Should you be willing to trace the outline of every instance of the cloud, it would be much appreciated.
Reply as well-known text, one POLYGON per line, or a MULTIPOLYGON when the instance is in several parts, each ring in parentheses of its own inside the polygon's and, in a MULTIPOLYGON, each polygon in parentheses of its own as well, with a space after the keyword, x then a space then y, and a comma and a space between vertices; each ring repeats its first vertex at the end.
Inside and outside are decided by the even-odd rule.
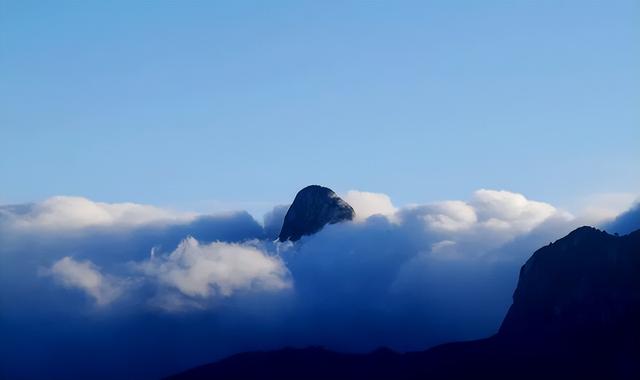
POLYGON ((93 298, 97 305, 103 306, 112 303, 122 292, 122 284, 117 280, 113 278, 105 276, 101 273, 99 268, 89 261, 78 262, 72 258, 67 256, 54 263, 49 269, 42 273, 49 275, 64 286, 69 288, 78 289, 84 292, 89 296, 93 298))
POLYGON ((401 217, 410 214, 420 214, 428 229, 446 232, 455 232, 480 227, 496 230, 502 229, 517 232, 527 232, 548 218, 559 212, 556 208, 546 203, 529 200, 521 194, 500 190, 493 190, 481 189, 476 191, 470 201, 455 200, 436 202, 424 205, 415 205, 402 209, 396 208, 387 194, 351 190, 343 197, 354 209, 356 213, 356 221, 362 221, 374 215, 382 215, 397 223, 401 217))
POLYGON ((481 189, 473 193, 471 199, 467 201, 455 200, 436 202, 424 205, 413 205, 399 210, 396 215, 402 225, 411 226, 423 226, 422 231, 414 231, 416 235, 428 239, 434 239, 431 243, 446 240, 456 243, 456 252, 469 256, 481 254, 497 247, 523 234, 528 233, 551 219, 561 219, 566 224, 572 224, 575 219, 572 215, 549 204, 528 199, 521 194, 503 191, 481 189))
POLYGON ((266 236, 271 240, 275 240, 279 235, 282 226, 287 212, 289 208, 289 205, 278 205, 264 215, 263 224, 266 236))
POLYGON ((95 202, 82 197, 62 196, 55 196, 35 204, 30 207, 16 208, 0 208, 0 215, 10 222, 12 226, 20 228, 35 228, 51 230, 69 230, 93 227, 116 226, 130 227, 148 224, 184 222, 194 219, 195 214, 181 213, 175 213, 152 206, 129 203, 111 203, 95 202))
POLYGON ((273 291, 285 289, 291 287, 288 270, 278 256, 270 256, 256 247, 248 244, 234 244, 219 242, 207 244, 201 244, 194 238, 188 237, 169 255, 159 257, 154 254, 149 261, 138 264, 140 271, 150 278, 157 280, 160 284, 176 289, 185 296, 193 298, 203 298, 219 296, 224 297, 231 297, 235 292, 252 291, 273 291))
POLYGON ((427 229, 432 229, 437 231, 454 232, 468 229, 475 225, 478 219, 474 208, 468 204, 462 201, 444 201, 429 205, 414 207, 409 210, 414 213, 421 214, 421 219, 425 222, 427 229))
POLYGON ((456 250, 455 249, 456 245, 456 241, 447 240, 443 240, 433 243, 431 246, 431 252, 439 257, 450 257, 456 254, 456 250))
POLYGON ((352 191, 345 195, 360 215, 356 221, 329 225, 316 234, 286 244, 274 242, 288 206, 279 206, 267 215, 263 227, 245 212, 183 218, 162 209, 158 217, 133 218, 141 222, 128 223, 125 217, 91 218, 94 201, 77 210, 78 202, 60 203, 51 214, 49 206, 40 204, 1 206, 0 216, 0 334, 12 339, 5 362, 27 357, 47 364, 40 373, 55 373, 61 378, 92 378, 91 368, 109 368, 115 379, 137 370, 156 379, 176 370, 240 351, 317 344, 343 351, 367 351, 384 344, 398 350, 422 349, 446 341, 479 338, 495 332, 510 303, 521 264, 538 248, 565 235, 581 221, 560 209, 513 192, 481 189, 467 198, 396 208, 387 195, 352 191), (56 364, 68 362, 84 352, 99 352, 103 355, 82 356, 87 364, 82 373, 68 373, 69 368, 56 364), (97 308, 68 295, 69 288, 82 291, 103 307, 97 308), (52 214, 59 226, 43 228, 52 224, 42 216, 52 214), (37 277, 37 267, 47 267, 49 276, 37 277), (59 350, 61 340, 72 342, 65 350, 59 350), (16 229, 16 225, 32 227, 16 229))
POLYGON ((611 233, 628 234, 636 230, 640 229, 640 203, 635 203, 631 208, 626 211, 622 213, 612 220, 606 223, 603 223, 602 227, 611 233))
POLYGON ((356 221, 362 221, 373 215, 381 215, 389 217, 393 219, 397 210, 392 203, 390 198, 387 194, 360 191, 354 190, 349 190, 342 198, 353 207, 356 215, 356 221))
POLYGON ((590 195, 579 200, 578 205, 580 212, 580 218, 587 224, 594 224, 603 222, 605 220, 612 220, 630 208, 639 201, 637 194, 627 193, 602 193, 590 195))
POLYGON ((432 229, 437 231, 452 232, 468 231, 472 229, 481 229, 499 231, 512 234, 525 232, 529 231, 551 216, 560 213, 557 209, 546 203, 529 200, 521 194, 501 190, 501 191, 481 189, 476 191, 470 201, 442 201, 423 206, 413 207, 410 212, 422 214, 422 218, 425 222, 428 229, 432 229))
POLYGON ((481 189, 474 192, 471 204, 482 223, 491 228, 503 228, 510 229, 521 232, 529 231, 536 226, 545 220, 558 212, 555 207, 543 202, 529 200, 521 194, 501 190, 501 191, 481 189))

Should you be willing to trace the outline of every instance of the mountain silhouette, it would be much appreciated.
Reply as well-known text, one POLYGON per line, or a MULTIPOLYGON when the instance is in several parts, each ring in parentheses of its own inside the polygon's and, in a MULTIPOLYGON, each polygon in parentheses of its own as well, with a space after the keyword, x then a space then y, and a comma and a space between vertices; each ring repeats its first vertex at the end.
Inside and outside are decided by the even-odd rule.
POLYGON ((536 251, 521 269, 512 304, 498 332, 489 338, 479 340, 444 344, 421 352, 398 353, 384 348, 365 354, 341 354, 318 347, 299 349, 286 348, 278 351, 241 353, 214 363, 195 368, 174 376, 169 379, 467 379, 561 379, 640 379, 640 230, 624 236, 615 236, 590 227, 581 227, 555 242, 536 251))
POLYGON ((293 202, 286 213, 282 227, 279 236, 279 241, 283 242, 288 240, 295 241, 299 240, 304 235, 310 235, 319 231, 327 224, 332 224, 353 219, 355 215, 353 208, 329 188, 316 185, 312 185, 304 188, 298 192, 293 202))

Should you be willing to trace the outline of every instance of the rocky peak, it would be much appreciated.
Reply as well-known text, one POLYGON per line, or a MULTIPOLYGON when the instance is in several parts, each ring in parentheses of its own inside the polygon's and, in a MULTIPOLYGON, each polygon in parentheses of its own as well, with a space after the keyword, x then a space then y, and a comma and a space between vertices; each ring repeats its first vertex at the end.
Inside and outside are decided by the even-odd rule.
POLYGON ((637 249, 640 245, 640 231, 624 236, 615 236, 591 227, 582 227, 575 230, 565 237, 535 252, 522 268, 518 285, 513 297, 514 301, 500 329, 501 334, 531 335, 566 333, 572 331, 602 329, 624 324, 630 316, 636 318, 640 317, 640 253, 637 249))
POLYGON ((295 241, 299 240, 303 235, 310 235, 319 231, 327 224, 332 224, 353 219, 355 215, 353 208, 329 188, 316 185, 312 185, 304 188, 298 192, 293 202, 287 211, 279 237, 280 242, 288 240, 295 241))

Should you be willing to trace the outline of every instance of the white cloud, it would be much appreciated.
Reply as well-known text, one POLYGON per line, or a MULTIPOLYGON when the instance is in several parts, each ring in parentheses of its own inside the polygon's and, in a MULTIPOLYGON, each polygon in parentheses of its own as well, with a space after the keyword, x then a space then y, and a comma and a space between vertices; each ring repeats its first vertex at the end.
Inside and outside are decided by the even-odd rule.
POLYGON ((158 257, 153 255, 149 261, 139 264, 139 268, 143 273, 156 279, 161 283, 177 290, 184 295, 189 297, 200 298, 212 297, 217 295, 227 297, 239 291, 260 290, 270 291, 286 289, 291 286, 288 270, 279 257, 268 255, 256 247, 246 244, 237 244, 218 242, 207 244, 200 244, 195 238, 187 237, 170 255, 158 257))
MULTIPOLYGON (((481 189, 473 193, 471 199, 467 201, 455 200, 441 201, 423 205, 414 205, 400 209, 396 214, 399 220, 399 225, 411 229, 413 225, 416 230, 411 232, 411 239, 418 239, 432 244, 443 240, 455 242, 455 246, 449 246, 447 250, 459 257, 479 257, 520 236, 528 233, 549 221, 554 220, 568 225, 575 223, 573 216, 546 203, 530 200, 521 194, 511 192, 481 189)), ((435 246, 424 250, 431 250, 435 253, 440 246, 435 246)))
POLYGON ((422 217, 428 228, 438 231, 443 231, 452 232, 469 229, 476 223, 478 219, 474 208, 468 204, 462 201, 444 201, 424 206, 419 206, 414 210, 424 213, 422 217))
POLYGON ((557 213, 556 208, 546 203, 529 200, 521 194, 502 190, 498 191, 494 190, 481 189, 474 192, 473 198, 470 204, 476 212, 479 219, 488 227, 494 229, 510 229, 518 231, 525 232, 530 230, 551 216, 557 213))
POLYGON ((394 221, 394 216, 397 210, 392 203, 390 198, 387 194, 359 191, 355 190, 351 190, 342 198, 353 207, 356 215, 356 221, 362 221, 373 215, 384 215, 394 221))
POLYGON ((90 227, 115 226, 133 227, 146 224, 179 222, 188 221, 194 218, 196 214, 182 213, 176 213, 152 206, 132 203, 111 203, 95 202, 82 197, 64 196, 55 196, 29 206, 20 213, 7 208, 1 210, 1 214, 12 226, 20 228, 37 228, 49 230, 70 230, 90 227))
POLYGON ((600 194, 593 194, 578 200, 578 216, 582 219, 584 224, 597 224, 615 218, 623 212, 631 208, 639 199, 637 194, 627 193, 602 193, 600 194))
POLYGON ((511 192, 481 189, 475 192, 471 200, 467 201, 454 200, 437 202, 425 205, 416 205, 400 210, 399 214, 405 219, 416 218, 423 220, 426 230, 456 236, 467 236, 473 233, 489 232, 510 237, 527 232, 539 225, 552 216, 557 216, 567 219, 572 219, 571 215, 543 202, 529 200, 521 194, 511 192))
POLYGON ((79 262, 68 256, 56 261, 51 268, 44 273, 50 275, 66 287, 80 289, 95 300, 98 305, 107 305, 116 299, 122 293, 122 286, 113 278, 102 275, 99 268, 89 261, 79 262))

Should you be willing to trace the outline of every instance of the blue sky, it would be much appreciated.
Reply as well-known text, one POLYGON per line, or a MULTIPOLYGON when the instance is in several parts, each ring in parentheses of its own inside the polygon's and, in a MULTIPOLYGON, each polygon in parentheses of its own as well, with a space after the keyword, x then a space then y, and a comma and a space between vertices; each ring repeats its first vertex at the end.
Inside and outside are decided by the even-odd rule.
POLYGON ((77 195, 108 202, 129 201, 196 209, 225 203, 248 209, 289 201, 300 187, 316 182, 341 191, 356 189, 388 193, 399 204, 444 199, 464 199, 477 188, 507 189, 559 205, 597 193, 638 193, 640 188, 640 5, 632 1, 440 2, 178 2, 37 2, 1 0, 0 5, 0 203, 34 201, 58 194, 77 195))

